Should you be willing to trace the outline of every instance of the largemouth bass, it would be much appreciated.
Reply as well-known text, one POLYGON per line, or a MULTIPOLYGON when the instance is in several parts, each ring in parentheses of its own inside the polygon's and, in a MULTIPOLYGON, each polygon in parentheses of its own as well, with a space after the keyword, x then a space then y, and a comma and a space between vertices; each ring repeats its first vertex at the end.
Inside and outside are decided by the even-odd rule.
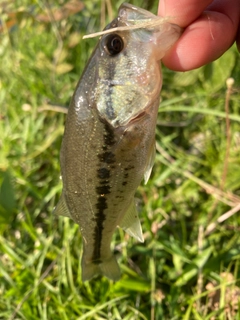
POLYGON ((88 63, 76 88, 69 107, 61 150, 60 158, 63 189, 61 197, 55 211, 59 215, 70 217, 79 225, 83 240, 82 275, 82 281, 88 280, 99 273, 117 281, 120 277, 120 270, 117 262, 110 249, 111 238, 117 226, 121 227, 128 233, 139 241, 143 242, 142 230, 134 200, 134 194, 142 179, 147 182, 151 172, 155 155, 155 131, 162 80, 159 62, 166 52, 176 41, 180 37, 181 30, 177 25, 171 24, 149 12, 129 4, 122 4, 118 12, 118 17, 107 26, 105 30, 114 31, 101 37, 88 63), (135 28, 141 23, 154 21, 153 26, 135 28), (129 30, 119 30, 115 31, 117 27, 129 27, 129 30))

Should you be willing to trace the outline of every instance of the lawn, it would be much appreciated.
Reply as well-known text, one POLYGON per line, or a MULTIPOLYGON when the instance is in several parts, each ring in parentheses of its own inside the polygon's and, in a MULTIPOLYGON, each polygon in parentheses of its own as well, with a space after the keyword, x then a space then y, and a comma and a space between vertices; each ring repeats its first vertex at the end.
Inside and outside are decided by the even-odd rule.
MULTIPOLYGON (((116 230, 112 243, 112 248, 117 256, 122 272, 121 280, 115 283, 103 277, 98 277, 82 284, 80 260, 82 252, 82 241, 78 226, 67 218, 53 216, 53 208, 57 204, 61 191, 59 155, 67 108, 77 82, 98 39, 82 39, 83 35, 101 30, 114 16, 121 1, 74 1, 74 7, 67 0, 55 1, 6 0, 0 3, 0 250, 0 319, 48 320, 119 319, 167 319, 175 320, 240 319, 240 71, 239 54, 234 46, 215 62, 191 72, 177 73, 163 67, 163 85, 156 132, 157 153, 153 172, 147 185, 142 184, 138 189, 136 195, 145 240, 142 244, 131 238, 120 229, 116 230)), ((155 13, 157 9, 157 1, 136 1, 131 2, 155 13)))

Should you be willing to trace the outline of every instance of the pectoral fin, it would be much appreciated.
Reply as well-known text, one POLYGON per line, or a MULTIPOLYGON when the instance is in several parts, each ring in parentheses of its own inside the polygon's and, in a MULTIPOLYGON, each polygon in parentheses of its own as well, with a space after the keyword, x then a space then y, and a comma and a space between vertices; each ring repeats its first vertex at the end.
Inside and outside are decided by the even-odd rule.
POLYGON ((71 216, 68 208, 63 194, 62 194, 58 203, 54 210, 54 213, 57 215, 59 215, 71 218, 71 216))
POLYGON ((120 227, 130 235, 136 239, 141 242, 145 242, 144 241, 142 233, 142 230, 139 218, 138 217, 138 212, 137 212, 135 203, 134 198, 133 200, 122 220, 119 225, 120 227))
POLYGON ((154 161, 156 153, 155 140, 151 147, 149 154, 148 161, 145 169, 144 176, 144 182, 146 185, 148 181, 151 174, 152 168, 154 164, 154 161))

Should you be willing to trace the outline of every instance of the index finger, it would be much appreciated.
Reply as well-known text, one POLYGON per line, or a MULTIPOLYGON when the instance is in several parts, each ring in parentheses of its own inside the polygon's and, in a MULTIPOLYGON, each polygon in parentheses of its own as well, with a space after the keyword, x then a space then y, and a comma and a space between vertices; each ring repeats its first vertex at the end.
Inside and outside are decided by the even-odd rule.
POLYGON ((200 1, 192 0, 180 0, 176 2, 173 0, 161 0, 159 8, 159 14, 170 17, 171 22, 178 24, 185 29, 182 35, 175 45, 171 48, 163 59, 163 63, 170 69, 178 71, 185 71, 197 68, 218 58, 231 46, 236 38, 237 29, 239 24, 240 12, 239 0, 218 0, 210 1, 204 0, 200 1))

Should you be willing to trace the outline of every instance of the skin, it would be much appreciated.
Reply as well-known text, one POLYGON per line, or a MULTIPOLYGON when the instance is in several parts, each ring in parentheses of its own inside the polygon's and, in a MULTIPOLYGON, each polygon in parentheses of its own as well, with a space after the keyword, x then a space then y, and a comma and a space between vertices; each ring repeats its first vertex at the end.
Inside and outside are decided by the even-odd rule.
POLYGON ((189 0, 161 0, 159 4, 158 15, 170 17, 170 21, 184 28, 183 34, 177 43, 171 49, 162 61, 168 68, 177 71, 186 71, 194 69, 213 61, 220 57, 226 51, 230 48, 235 41, 240 52, 240 0, 189 0))

